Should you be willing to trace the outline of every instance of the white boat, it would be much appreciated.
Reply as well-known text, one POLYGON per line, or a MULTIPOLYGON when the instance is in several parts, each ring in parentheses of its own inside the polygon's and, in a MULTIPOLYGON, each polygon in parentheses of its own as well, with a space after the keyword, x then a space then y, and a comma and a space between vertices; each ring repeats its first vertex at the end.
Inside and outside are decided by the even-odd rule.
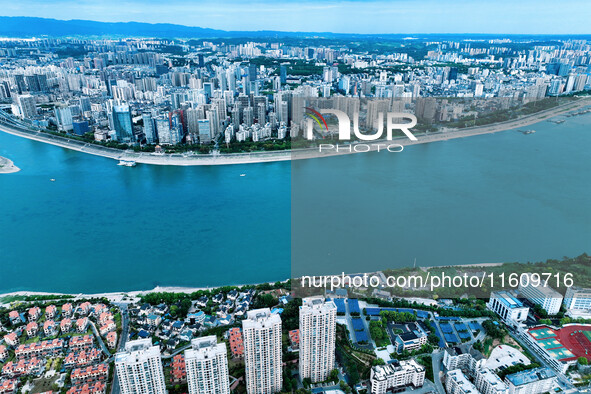
POLYGON ((123 166, 132 167, 136 166, 136 162, 135 161, 127 160, 120 160, 118 164, 118 165, 123 166))
POLYGON ((242 177, 246 176, 246 174, 240 174, 240 177, 242 177))

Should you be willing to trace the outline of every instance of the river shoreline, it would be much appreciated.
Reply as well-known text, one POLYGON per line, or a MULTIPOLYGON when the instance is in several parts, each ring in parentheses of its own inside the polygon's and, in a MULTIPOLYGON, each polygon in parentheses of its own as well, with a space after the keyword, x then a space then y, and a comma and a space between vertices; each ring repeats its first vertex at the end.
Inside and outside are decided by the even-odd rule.
POLYGON ((20 171, 20 168, 16 167, 12 161, 4 157, 0 156, 0 174, 4 174, 13 173, 20 171))
POLYGON ((516 119, 489 125, 480 126, 437 132, 419 136, 417 141, 412 141, 406 138, 398 138, 391 141, 374 141, 370 144, 352 144, 351 149, 343 150, 339 152, 330 150, 319 152, 318 148, 298 149, 282 151, 227 154, 197 154, 193 155, 171 154, 158 155, 150 153, 125 151, 112 148, 108 148, 37 131, 24 130, 2 124, 0 124, 0 131, 37 141, 46 143, 81 152, 118 160, 133 161, 137 163, 159 165, 191 166, 200 165, 222 165, 260 163, 282 161, 308 159, 371 151, 384 150, 386 144, 391 144, 405 146, 441 141, 478 135, 494 133, 526 126, 591 105, 591 101, 587 99, 581 99, 580 101, 564 104, 560 106, 516 119), (364 145, 363 149, 355 151, 355 145, 364 145))

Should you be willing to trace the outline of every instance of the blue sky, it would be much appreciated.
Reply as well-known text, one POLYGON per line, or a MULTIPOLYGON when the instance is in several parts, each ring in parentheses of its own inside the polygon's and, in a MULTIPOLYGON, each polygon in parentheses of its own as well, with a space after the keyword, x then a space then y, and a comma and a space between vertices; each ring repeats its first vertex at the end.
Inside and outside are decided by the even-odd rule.
POLYGON ((0 0, 1 14, 5 16, 32 16, 62 19, 84 19, 114 22, 124 22, 133 21, 155 23, 161 22, 228 30, 266 30, 359 33, 487 33, 510 34, 590 34, 591 6, 588 0, 539 1, 525 0, 454 0, 334 1, 330 0, 300 1, 245 0, 239 1, 157 0, 104 0, 59 0, 55 1, 39 0, 0 0))

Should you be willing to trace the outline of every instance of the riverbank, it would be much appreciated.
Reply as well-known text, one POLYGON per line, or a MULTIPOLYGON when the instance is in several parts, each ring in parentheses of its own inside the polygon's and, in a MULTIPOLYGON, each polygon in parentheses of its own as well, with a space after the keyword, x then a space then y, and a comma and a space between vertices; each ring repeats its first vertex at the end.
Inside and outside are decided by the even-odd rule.
POLYGON ((120 160, 132 161, 143 164, 185 166, 247 164, 306 159, 356 153, 385 149, 384 144, 388 143, 405 146, 441 141, 478 135, 494 133, 526 126, 591 105, 591 100, 585 98, 530 115, 524 116, 514 120, 489 125, 442 131, 419 136, 417 141, 412 141, 406 138, 398 138, 392 141, 375 141, 371 144, 361 144, 368 146, 370 150, 364 149, 355 152, 354 143, 350 152, 343 150, 336 152, 332 150, 327 150, 320 153, 317 148, 287 150, 283 151, 223 154, 158 154, 141 152, 125 151, 101 146, 37 131, 26 130, 3 124, 0 124, 0 131, 26 138, 89 154, 120 160))
POLYGON ((20 168, 16 167, 12 161, 8 159, 1 156, 0 157, 0 174, 14 173, 20 171, 20 168))

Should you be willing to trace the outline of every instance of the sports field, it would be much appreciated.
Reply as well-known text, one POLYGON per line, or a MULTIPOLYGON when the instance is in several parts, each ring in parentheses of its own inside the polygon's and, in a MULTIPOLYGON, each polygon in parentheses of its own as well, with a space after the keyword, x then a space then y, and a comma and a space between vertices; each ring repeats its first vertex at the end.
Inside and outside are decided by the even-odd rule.
POLYGON ((529 330, 529 334, 535 339, 538 344, 556 359, 566 361, 575 359, 579 357, 585 357, 591 362, 591 325, 569 325, 558 330, 554 330, 548 327, 542 327, 529 330))

